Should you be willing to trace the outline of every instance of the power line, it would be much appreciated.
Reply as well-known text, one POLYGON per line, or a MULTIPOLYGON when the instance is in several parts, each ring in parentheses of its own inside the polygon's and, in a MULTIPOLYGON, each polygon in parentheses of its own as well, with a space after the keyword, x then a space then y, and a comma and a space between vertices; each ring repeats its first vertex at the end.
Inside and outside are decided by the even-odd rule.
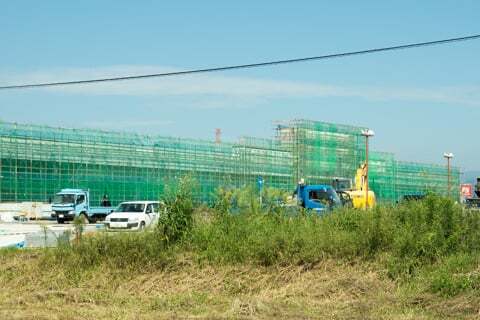
POLYGON ((173 72, 126 76, 92 79, 71 81, 51 82, 31 84, 27 84, 0 86, 0 90, 13 89, 23 89, 32 88, 84 84, 128 80, 162 77, 180 76, 184 75, 232 70, 237 69, 241 69, 272 66, 276 65, 293 63, 306 62, 316 60, 322 60, 336 58, 342 58, 351 56, 369 54, 388 51, 408 49, 420 47, 438 45, 462 41, 466 41, 480 39, 480 34, 461 37, 424 42, 415 43, 386 47, 340 53, 309 57, 297 58, 292 59, 271 61, 256 63, 217 67, 173 72))

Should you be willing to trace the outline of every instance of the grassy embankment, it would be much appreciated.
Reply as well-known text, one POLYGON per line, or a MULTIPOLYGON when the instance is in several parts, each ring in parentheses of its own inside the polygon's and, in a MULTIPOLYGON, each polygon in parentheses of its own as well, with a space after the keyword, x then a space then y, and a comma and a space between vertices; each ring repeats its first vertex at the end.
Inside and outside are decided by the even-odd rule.
POLYGON ((419 319, 456 318, 475 319, 480 318, 480 217, 477 212, 466 211, 447 199, 431 196, 424 201, 407 203, 394 207, 378 207, 370 211, 339 210, 321 217, 304 213, 288 214, 273 202, 275 191, 267 191, 265 208, 259 208, 252 190, 221 193, 214 209, 203 208, 194 210, 190 189, 181 185, 167 200, 168 212, 152 232, 132 234, 101 234, 83 237, 80 242, 43 250, 2 251, 0 255, 0 318, 72 319, 77 318, 133 318, 152 319, 178 317, 256 318, 419 319), (231 202, 239 209, 231 215, 231 202))

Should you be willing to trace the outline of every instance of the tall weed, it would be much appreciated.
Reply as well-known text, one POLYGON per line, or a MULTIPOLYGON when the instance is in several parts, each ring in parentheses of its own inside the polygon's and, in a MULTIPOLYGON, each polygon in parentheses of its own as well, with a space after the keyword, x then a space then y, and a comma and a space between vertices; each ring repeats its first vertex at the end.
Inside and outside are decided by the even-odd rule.
POLYGON ((200 263, 231 264, 245 263, 265 266, 276 265, 311 265, 326 258, 334 258, 347 262, 365 260, 381 264, 392 279, 407 281, 417 278, 430 280, 429 291, 450 295, 465 290, 477 290, 479 285, 477 273, 473 272, 476 264, 472 263, 480 252, 480 216, 477 212, 466 210, 448 199, 429 194, 424 200, 405 202, 395 206, 379 206, 370 210, 362 210, 342 208, 321 215, 300 209, 291 210, 281 204, 285 193, 265 189, 261 205, 258 191, 253 187, 231 190, 219 190, 213 209, 198 207, 194 201, 195 183, 188 177, 181 180, 165 200, 167 208, 154 232, 86 237, 80 243, 63 245, 50 252, 55 263, 66 264, 78 269, 91 267, 102 263, 117 268, 163 267, 175 263, 176 257, 187 255, 200 263), (463 265, 461 275, 450 281, 447 277, 452 274, 456 264, 463 265), (194 219, 198 210, 202 210, 202 219, 194 219))
POLYGON ((174 243, 183 238, 188 233, 189 233, 193 225, 193 215, 195 208, 195 203, 194 199, 195 191, 198 186, 195 180, 189 176, 185 176, 179 180, 178 185, 168 188, 164 201, 166 210, 160 215, 156 232, 160 234, 167 243, 174 243))

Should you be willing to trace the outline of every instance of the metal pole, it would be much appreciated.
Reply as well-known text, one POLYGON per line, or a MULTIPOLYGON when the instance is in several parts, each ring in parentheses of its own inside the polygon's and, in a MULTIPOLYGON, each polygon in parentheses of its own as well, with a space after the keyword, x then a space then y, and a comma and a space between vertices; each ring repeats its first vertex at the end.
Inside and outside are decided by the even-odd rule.
POLYGON ((450 166, 450 157, 447 157, 447 178, 448 194, 449 199, 451 195, 451 194, 450 171, 451 171, 450 166))
POLYGON ((450 197, 451 197, 451 157, 452 159, 454 155, 451 153, 444 153, 444 156, 447 160, 447 196, 450 197))
POLYGON ((369 143, 368 135, 365 136, 366 140, 366 169, 365 180, 366 178, 365 184, 366 188, 364 189, 366 190, 365 193, 366 198, 365 201, 365 208, 368 209, 368 196, 369 184, 368 177, 369 163, 368 165, 369 160, 369 156, 368 154, 369 150, 369 146, 368 141, 369 143))

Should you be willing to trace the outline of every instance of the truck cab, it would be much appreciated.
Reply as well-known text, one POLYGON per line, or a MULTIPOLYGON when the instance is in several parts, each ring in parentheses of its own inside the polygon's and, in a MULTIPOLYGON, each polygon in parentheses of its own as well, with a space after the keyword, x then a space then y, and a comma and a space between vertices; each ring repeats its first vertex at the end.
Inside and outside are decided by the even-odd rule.
POLYGON ((480 210, 480 177, 477 177, 477 181, 474 187, 474 192, 473 196, 465 198, 465 204, 467 208, 473 209, 480 210))
POLYGON ((81 217, 85 223, 98 220, 104 219, 109 213, 113 211, 113 208, 109 207, 90 207, 90 193, 88 190, 78 189, 63 189, 55 195, 52 205, 52 217, 56 218, 58 223, 63 223, 66 221, 71 221, 75 219, 75 217, 81 217))
POLYGON ((303 208, 312 210, 318 213, 321 213, 325 211, 331 210, 336 207, 341 207, 342 203, 338 195, 333 187, 329 185, 307 185, 300 183, 297 187, 296 192, 295 192, 299 206, 303 207, 303 208))

